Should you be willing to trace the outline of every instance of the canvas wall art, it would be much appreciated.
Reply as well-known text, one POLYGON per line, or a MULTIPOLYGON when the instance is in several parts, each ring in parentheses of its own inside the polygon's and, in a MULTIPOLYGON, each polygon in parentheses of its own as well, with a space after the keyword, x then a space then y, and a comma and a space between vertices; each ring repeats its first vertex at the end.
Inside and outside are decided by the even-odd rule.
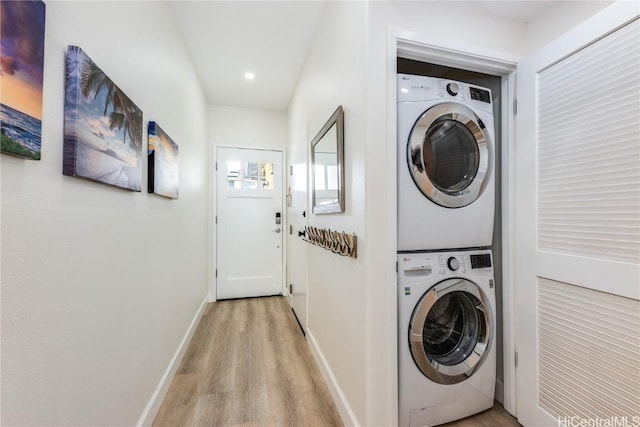
POLYGON ((42 100, 44 61, 45 3, 39 1, 0 1, 0 150, 4 153, 29 159, 40 160, 41 156, 42 100))
POLYGON ((148 127, 148 192, 174 199, 178 199, 179 170, 178 167, 178 145, 158 126, 156 122, 150 121, 148 127))
POLYGON ((143 129, 142 112, 106 74, 100 69, 82 49, 76 46, 69 46, 66 59, 66 78, 63 174, 84 178, 135 191, 141 191, 141 174, 143 129))

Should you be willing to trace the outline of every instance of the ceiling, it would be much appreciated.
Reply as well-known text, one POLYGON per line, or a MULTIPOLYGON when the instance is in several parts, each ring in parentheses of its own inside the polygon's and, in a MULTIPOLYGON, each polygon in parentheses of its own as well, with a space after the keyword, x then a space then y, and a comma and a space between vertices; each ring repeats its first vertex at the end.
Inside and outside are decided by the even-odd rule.
MULTIPOLYGON (((172 5, 178 25, 181 31, 209 103, 214 104, 282 111, 286 111, 297 82, 325 5, 325 1, 235 1, 173 1, 172 5), (248 80, 243 76, 247 72, 255 73, 255 80, 248 80)), ((508 1, 479 1, 472 3, 479 11, 525 23, 535 18, 553 6, 556 1, 538 1, 512 0, 508 1)))
POLYGON ((324 2, 316 1, 180 1, 172 4, 180 28, 209 103, 281 111, 286 111, 300 74, 324 7, 324 2), (247 72, 253 72, 256 78, 250 82, 243 76, 247 72))

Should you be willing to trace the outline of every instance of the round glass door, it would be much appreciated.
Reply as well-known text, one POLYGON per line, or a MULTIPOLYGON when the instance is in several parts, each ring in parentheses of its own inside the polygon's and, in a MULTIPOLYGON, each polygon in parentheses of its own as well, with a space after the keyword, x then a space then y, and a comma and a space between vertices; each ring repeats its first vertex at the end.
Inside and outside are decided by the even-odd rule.
POLYGON ((443 103, 430 108, 419 118, 410 134, 408 148, 409 169, 414 181, 422 193, 435 203, 448 208, 457 208, 471 204, 479 197, 484 187, 489 167, 489 148, 488 135, 481 120, 468 107, 455 103, 443 103))
POLYGON ((432 380, 441 384, 453 384, 461 382, 471 376, 482 363, 489 351, 491 332, 491 312, 487 301, 477 285, 465 279, 447 279, 432 288, 423 295, 415 309, 410 323, 409 342, 412 355, 416 364, 423 374, 432 380))

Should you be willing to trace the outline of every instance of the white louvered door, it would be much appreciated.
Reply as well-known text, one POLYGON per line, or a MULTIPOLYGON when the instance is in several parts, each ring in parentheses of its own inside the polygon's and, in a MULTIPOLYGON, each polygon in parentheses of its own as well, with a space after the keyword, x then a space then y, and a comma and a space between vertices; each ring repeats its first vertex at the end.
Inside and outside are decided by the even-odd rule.
POLYGON ((518 420, 525 426, 616 425, 625 420, 631 425, 640 425, 640 34, 639 5, 635 2, 617 2, 520 64, 518 72, 518 135, 516 151, 516 344, 518 355, 516 400, 518 420))

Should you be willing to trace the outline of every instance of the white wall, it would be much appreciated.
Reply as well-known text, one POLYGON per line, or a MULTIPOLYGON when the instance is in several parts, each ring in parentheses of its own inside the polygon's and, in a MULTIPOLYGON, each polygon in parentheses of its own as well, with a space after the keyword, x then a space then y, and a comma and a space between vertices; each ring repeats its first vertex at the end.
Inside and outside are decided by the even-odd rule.
POLYGON ((209 139, 212 146, 218 146, 278 150, 285 150, 287 143, 287 113, 267 110, 219 105, 209 105, 209 139))
POLYGON ((606 7, 611 4, 614 0, 602 1, 593 0, 581 1, 574 0, 570 1, 556 2, 551 8, 526 25, 526 31, 523 45, 527 56, 540 49, 553 40, 563 34, 606 7))
POLYGON ((335 384, 345 396, 345 402, 356 419, 350 421, 364 424, 366 417, 365 338, 364 334, 366 301, 365 262, 368 248, 365 224, 364 196, 365 192, 365 93, 364 89, 366 36, 365 14, 367 5, 363 2, 328 2, 289 109, 289 150, 294 153, 296 144, 309 143, 339 105, 343 105, 345 124, 345 196, 346 208, 344 213, 321 215, 307 215, 309 225, 358 234, 358 259, 342 257, 315 246, 308 245, 308 339, 325 358, 326 367, 336 379, 335 384), (307 141, 300 141, 306 133, 307 141))
MULTIPOLYGON (((205 99, 167 4, 158 2, 48 2, 47 7, 42 146, 42 161, 36 162, 0 155, 1 172, 2 390, 2 425, 134 425, 139 418, 207 292, 208 264, 207 112, 205 99), (137 193, 62 175, 62 158, 65 52, 68 44, 79 45, 143 111, 146 141, 146 122, 155 119, 180 147, 180 200, 171 200, 145 193, 137 193)), ((146 164, 144 160, 142 187, 146 189, 146 164)))

